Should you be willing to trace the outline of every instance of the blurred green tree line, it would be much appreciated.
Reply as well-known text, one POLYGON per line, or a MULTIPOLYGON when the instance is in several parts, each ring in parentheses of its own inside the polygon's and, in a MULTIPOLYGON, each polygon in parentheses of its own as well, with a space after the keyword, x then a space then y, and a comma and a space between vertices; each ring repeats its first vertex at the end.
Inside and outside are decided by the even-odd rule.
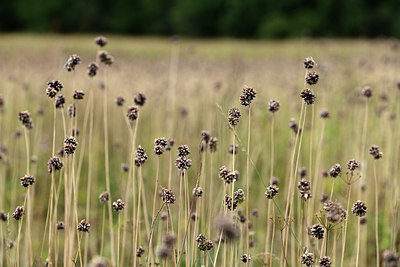
POLYGON ((400 37, 400 0, 267 0, 81 0, 0 0, 0 31, 63 32, 92 32, 146 35, 168 35, 177 34, 185 36, 213 37, 220 36, 251 38, 279 38, 307 36, 311 37, 400 37))

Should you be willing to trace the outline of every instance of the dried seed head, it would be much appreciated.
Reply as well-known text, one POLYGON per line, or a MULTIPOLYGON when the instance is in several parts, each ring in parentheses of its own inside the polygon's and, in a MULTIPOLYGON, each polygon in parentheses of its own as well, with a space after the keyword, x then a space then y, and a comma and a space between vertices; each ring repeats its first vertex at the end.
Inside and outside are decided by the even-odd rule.
POLYGON ((78 100, 82 100, 84 97, 85 93, 81 90, 75 90, 74 94, 73 95, 73 99, 78 100))
POLYGON ((235 193, 234 191, 234 200, 239 203, 240 203, 244 202, 245 198, 245 194, 243 190, 242 189, 238 189, 235 193))
POLYGON ((308 74, 305 79, 306 83, 310 85, 314 85, 318 83, 319 79, 319 75, 314 71, 313 71, 309 73, 308 74))
POLYGON ((353 204, 352 211, 355 216, 359 216, 362 217, 366 215, 367 208, 364 202, 359 200, 353 204))
POLYGON ((18 206, 15 211, 14 211, 12 215, 15 220, 20 220, 22 217, 24 213, 24 208, 22 206, 18 206))
POLYGON ((57 228, 57 230, 61 230, 65 229, 65 225, 63 221, 58 221, 56 226, 57 228))
POLYGON ((369 98, 372 96, 372 87, 368 86, 366 86, 361 90, 361 94, 366 97, 369 98))
POLYGON ((24 187, 29 187, 29 186, 34 184, 35 180, 35 178, 34 177, 27 174, 25 174, 25 176, 20 178, 21 184, 24 187))
POLYGON ((319 115, 321 119, 322 118, 325 119, 330 118, 330 114, 328 110, 322 110, 319 115))
POLYGON ((88 222, 87 223, 85 219, 82 219, 78 225, 77 227, 78 231, 85 232, 89 232, 90 230, 90 224, 88 222))
POLYGON ((299 130, 297 122, 292 118, 289 122, 288 127, 289 125, 290 130, 291 128, 296 135, 298 131, 299 130))
POLYGON ((189 147, 186 145, 182 145, 178 147, 178 156, 181 157, 185 157, 189 155, 190 154, 189 147))
POLYGON ((268 110, 273 113, 277 112, 279 110, 280 106, 279 102, 275 100, 270 100, 268 106, 268 110))
POLYGON ((329 196, 327 193, 322 193, 321 195, 320 202, 324 203, 325 202, 328 200, 329 196))
POLYGON ((228 121, 232 126, 236 126, 239 122, 240 117, 241 115, 240 110, 236 107, 232 107, 228 112, 228 121))
POLYGON ((275 177, 272 177, 270 180, 270 184, 273 185, 274 185, 278 186, 279 184, 279 178, 275 177))
POLYGON ((176 199, 172 191, 173 190, 171 190, 164 188, 163 187, 161 194, 161 198, 164 203, 169 204, 174 204, 174 203, 176 199))
POLYGON ((119 212, 123 210, 125 205, 125 203, 120 199, 119 199, 114 202, 113 203, 113 209, 117 212, 119 212))
POLYGON ((168 218, 168 214, 166 212, 162 212, 160 215, 160 219, 163 221, 167 220, 168 218))
POLYGON ((129 107, 126 115, 132 123, 134 121, 138 118, 138 108, 134 106, 130 106, 132 107, 129 107))
POLYGON ((174 139, 170 137, 169 139, 168 137, 167 143, 166 150, 169 151, 171 150, 175 143, 174 139))
POLYGON ((201 133, 201 137, 202 141, 205 141, 205 143, 208 143, 211 137, 211 135, 209 131, 205 130, 204 129, 201 133))
POLYGON ((315 65, 316 64, 313 58, 312 57, 308 57, 304 59, 304 65, 305 69, 312 69, 315 65))
POLYGON ((157 144, 154 148, 154 153, 157 155, 161 155, 163 154, 165 150, 164 146, 158 145, 157 144))
POLYGON ((251 88, 247 87, 242 89, 242 93, 240 97, 240 104, 244 106, 249 106, 251 103, 256 97, 256 92, 254 88, 251 88))
POLYGON ((359 169, 359 163, 354 159, 352 159, 348 161, 347 164, 347 168, 351 171, 353 171, 357 169, 358 167, 359 169))
POLYGON ((58 110, 59 109, 63 108, 65 103, 65 99, 64 95, 61 94, 55 98, 55 106, 58 110))
POLYGON ((310 105, 315 103, 315 98, 316 98, 313 92, 308 88, 306 88, 302 90, 300 96, 304 101, 307 105, 310 105))
POLYGON ((190 168, 192 164, 192 161, 189 159, 185 157, 178 157, 175 162, 175 166, 179 169, 182 170, 186 170, 190 168))
POLYGON ((325 257, 320 258, 319 263, 319 267, 331 267, 332 262, 331 261, 329 257, 327 256, 323 256, 325 257))
POLYGON ((230 184, 232 182, 238 180, 238 176, 239 176, 238 172, 228 171, 230 170, 225 167, 226 166, 222 166, 219 171, 219 177, 223 179, 224 181, 224 183, 230 184))
POLYGON ((97 63, 93 62, 89 64, 88 67, 88 73, 89 77, 93 77, 96 76, 97 72, 99 67, 97 63))
POLYGON ((229 154, 233 154, 234 151, 235 155, 238 153, 239 149, 239 145, 237 144, 235 144, 235 149, 233 149, 233 145, 232 143, 229 147, 228 152, 229 154))
POLYGON ((271 199, 276 196, 279 192, 279 188, 275 185, 270 185, 265 192, 265 194, 266 198, 271 199))
POLYGON ((48 162, 48 172, 51 173, 54 171, 60 170, 63 166, 63 164, 60 159, 61 158, 59 158, 55 156, 51 158, 50 158, 48 162))
POLYGON ((64 66, 65 69, 69 72, 75 70, 75 68, 79 63, 80 65, 80 57, 78 55, 74 54, 70 56, 64 66))
POLYGON ((69 136, 71 137, 66 137, 64 141, 64 152, 68 155, 70 155, 74 153, 78 144, 78 143, 73 136, 69 136))
POLYGON ((367 218, 365 217, 361 217, 360 220, 360 224, 363 225, 367 223, 367 218))
POLYGON ((381 158, 382 158, 383 154, 384 153, 380 152, 379 147, 375 145, 372 145, 369 150, 369 153, 373 156, 375 160, 377 160, 381 158))
POLYGON ((399 266, 399 255, 396 251, 392 251, 386 250, 383 252, 383 256, 386 266, 391 267, 395 267, 399 266))
POLYGON ((329 222, 336 223, 340 222, 347 218, 347 214, 346 210, 342 208, 341 204, 335 201, 329 200, 329 201, 325 203, 323 208, 326 214, 326 217, 329 222))
POLYGON ((307 174, 307 169, 304 167, 303 167, 299 170, 299 174, 300 178, 304 178, 307 174))
POLYGON ((136 256, 139 257, 140 257, 145 253, 145 249, 141 246, 139 246, 136 252, 136 256))
POLYGON ((8 219, 8 214, 4 213, 4 211, 2 210, 0 210, 0 220, 3 221, 7 221, 8 219))
POLYGON ((311 235, 316 238, 319 239, 323 239, 324 235, 324 231, 325 231, 322 225, 318 224, 314 224, 311 229, 311 235))
POLYGON ((155 139, 154 143, 156 146, 160 146, 165 147, 168 145, 168 141, 163 137, 161 137, 156 139, 155 139))
POLYGON ((121 96, 119 96, 115 98, 114 102, 115 102, 117 106, 123 106, 124 102, 125 102, 125 98, 121 96))
POLYGON ((163 259, 165 259, 169 257, 173 254, 173 247, 175 243, 176 240, 175 235, 168 233, 163 237, 162 242, 162 243, 157 249, 157 256, 163 259))
POLYGON ((301 199, 306 200, 307 200, 312 197, 311 192, 311 185, 309 181, 305 179, 301 179, 298 184, 298 188, 300 195, 301 199))
POLYGON ((100 47, 104 47, 108 42, 107 38, 103 36, 99 36, 94 39, 95 44, 99 46, 100 47))
POLYGON ((209 142, 208 140, 208 144, 209 152, 212 153, 213 153, 217 151, 218 143, 218 139, 215 137, 210 137, 209 142))
POLYGON ((129 165, 124 163, 122 164, 121 165, 121 170, 124 172, 128 172, 129 170, 129 165))
POLYGON ((134 95, 134 103, 139 106, 143 106, 145 104, 146 100, 146 96, 142 93, 136 93, 138 94, 134 95))
POLYGON ((72 117, 76 117, 76 108, 75 104, 70 104, 67 108, 67 112, 69 117, 72 118, 72 117))
POLYGON ((242 254, 240 259, 243 263, 247 263, 251 261, 251 259, 250 255, 244 254, 242 254))
POLYGON ((336 164, 332 166, 328 173, 332 178, 334 178, 338 177, 341 173, 342 169, 340 165, 341 164, 336 164))
POLYGON ((196 187, 198 188, 194 188, 193 191, 193 195, 197 197, 201 197, 203 194, 203 189, 200 187, 196 187))
POLYGON ((314 257, 313 253, 310 252, 306 249, 304 253, 301 257, 301 262, 302 264, 307 266, 311 266, 315 263, 314 258, 314 257))
POLYGON ((224 199, 224 203, 227 208, 232 211, 233 209, 234 211, 237 207, 238 202, 234 200, 232 202, 232 197, 228 195, 225 195, 224 199))
POLYGON ((109 199, 110 196, 108 192, 104 192, 102 193, 101 193, 99 197, 99 201, 102 203, 104 203, 110 200, 109 199))
POLYGON ((99 61, 105 64, 106 65, 111 66, 113 63, 114 62, 114 58, 105 51, 99 51, 98 55, 99 61))
POLYGON ((142 166, 147 160, 148 158, 146 152, 145 154, 145 149, 144 149, 139 145, 136 151, 135 165, 138 167, 142 166))
POLYGON ((223 236, 222 237, 224 241, 232 242, 233 241, 237 240, 240 236, 240 234, 237 226, 234 222, 232 217, 227 215, 220 215, 216 217, 216 222, 218 229, 219 230, 223 232, 223 236))
POLYGON ((27 111, 21 111, 23 112, 19 112, 19 119, 22 123, 23 126, 28 130, 33 128, 33 122, 31 118, 30 113, 27 111))
POLYGON ((46 93, 48 97, 53 98, 57 95, 57 93, 61 91, 63 87, 63 83, 59 80, 50 80, 47 84, 46 93))

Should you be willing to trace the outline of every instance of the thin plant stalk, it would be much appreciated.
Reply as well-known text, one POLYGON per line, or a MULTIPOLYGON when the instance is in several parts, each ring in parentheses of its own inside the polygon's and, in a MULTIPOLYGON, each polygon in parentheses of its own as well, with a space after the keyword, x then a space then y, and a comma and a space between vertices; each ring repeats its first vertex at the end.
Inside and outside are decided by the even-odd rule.
MULTIPOLYGON (((249 178, 250 149, 251 126, 251 105, 249 105, 248 114, 248 128, 247 149, 246 170, 246 218, 248 218, 249 218, 249 196, 250 198, 249 189, 249 178)), ((249 220, 247 219, 246 222, 246 247, 247 255, 249 255, 249 220)), ((248 266, 249 262, 250 261, 247 261, 246 266, 248 266)))
POLYGON ((376 160, 374 160, 374 174, 375 192, 375 233, 375 237, 376 255, 376 263, 377 267, 379 267, 379 240, 378 227, 379 229, 378 221, 379 215, 378 196, 379 192, 377 175, 376 166, 376 160))

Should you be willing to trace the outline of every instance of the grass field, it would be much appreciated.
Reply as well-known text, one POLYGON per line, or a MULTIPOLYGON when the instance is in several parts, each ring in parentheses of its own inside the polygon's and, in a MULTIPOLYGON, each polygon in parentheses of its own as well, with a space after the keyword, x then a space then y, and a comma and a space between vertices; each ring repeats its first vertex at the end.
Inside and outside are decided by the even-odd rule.
POLYGON ((1 34, 0 39, 0 94, 1 98, 0 131, 1 158, 0 171, 0 240, 0 266, 42 266, 46 261, 54 266, 86 266, 102 259, 112 266, 202 266, 282 266, 319 265, 320 258, 328 255, 333 266, 396 266, 400 239, 398 228, 400 129, 400 48, 394 40, 311 40, 306 39, 274 41, 166 39, 107 36, 109 42, 103 49, 96 46, 91 35, 55 35, 1 34), (64 139, 73 134, 73 129, 78 129, 76 153, 57 157, 63 162, 62 170, 48 172, 48 160, 64 147, 64 139), (55 109, 54 100, 45 94, 48 80, 61 80, 64 86, 60 93, 66 97, 64 108, 55 109), (326 205, 320 200, 323 193, 329 194, 324 201, 331 199, 340 203, 347 216, 331 222, 326 205), (189 147, 192 166, 186 170, 177 170, 177 147, 185 144, 189 147), (174 138, 175 145, 161 155, 154 155, 154 140, 161 137, 174 138), (225 197, 232 196, 239 189, 244 190, 245 200, 231 212, 224 203, 225 197), (126 117, 129 106, 137 106, 132 98, 140 92, 146 96, 145 104, 138 107, 139 118, 126 117), (219 141, 215 153, 207 149, 199 153, 199 144, 208 147, 201 133, 204 129, 219 141), (249 108, 240 104, 239 97, 246 87, 254 88, 257 93, 249 108), (240 173, 237 181, 227 184, 220 176, 221 165, 240 173), (18 112, 28 110, 35 126, 31 129, 25 128, 18 119, 18 112), (228 109, 238 107, 241 112, 240 123, 234 127, 228 123, 228 109), (104 49, 116 59, 110 67, 98 61, 97 52, 104 49), (306 86, 315 93, 315 104, 305 104, 299 94, 306 86), (368 207, 362 220, 350 210, 358 199, 368 207), (63 66, 71 54, 79 55, 81 62, 69 73, 63 66), (278 177, 279 194, 272 199, 266 198, 272 177, 278 177), (138 145, 146 150, 148 160, 139 167, 134 165, 138 145), (297 183, 305 178, 312 187, 302 189, 313 196, 307 200, 301 199, 297 183), (201 233, 214 243, 210 250, 202 251, 196 238, 201 233), (175 203, 167 203, 160 196, 161 188, 171 189, 175 196, 175 203), (313 70, 320 74, 318 84, 308 86, 304 77, 313 70), (338 163, 343 168, 337 179, 322 174, 338 163), (320 240, 306 230, 316 224, 325 230, 320 240), (95 60, 99 66, 97 76, 88 77, 87 65, 95 60), (33 176, 36 182, 26 188, 20 185, 25 173, 33 176), (76 230, 82 218, 91 224, 89 233, 76 230), (376 144, 384 157, 375 160, 368 150, 376 144), (317 63, 312 70, 305 69, 303 62, 310 55, 317 63), (120 212, 114 211, 111 204, 120 198, 126 204, 120 212), (270 99, 280 102, 279 111, 273 113, 268 110, 270 99), (24 207, 24 215, 17 221, 12 215, 18 205, 24 207), (347 168, 347 162, 354 158, 360 165, 353 171, 347 168), (73 100, 74 90, 84 90, 83 100, 73 100), (98 200, 102 192, 110 193, 110 200, 104 204, 98 200), (69 104, 76 104, 76 117, 69 117, 68 111, 69 104), (240 146, 235 156, 228 152, 232 142, 240 146), (202 197, 193 197, 192 190, 200 186, 203 192, 202 197), (292 118, 301 130, 296 132, 288 126, 292 118), (119 95, 125 98, 123 105, 118 107, 114 101, 119 95), (372 87, 372 97, 363 96, 366 86, 372 87), (251 262, 242 263, 243 253, 251 256, 251 262), (321 111, 329 111, 329 118, 320 118, 321 111), (57 230, 57 223, 63 221, 65 228, 57 230), (137 256, 139 246, 143 246, 144 254, 137 256), (307 261, 307 253, 313 253, 307 261))

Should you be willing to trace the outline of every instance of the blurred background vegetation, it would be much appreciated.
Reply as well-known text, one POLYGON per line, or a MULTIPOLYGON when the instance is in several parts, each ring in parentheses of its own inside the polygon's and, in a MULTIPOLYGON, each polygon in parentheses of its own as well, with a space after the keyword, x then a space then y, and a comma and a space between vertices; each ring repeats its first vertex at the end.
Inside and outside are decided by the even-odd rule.
POLYGON ((381 1, 371 0, 306 0, 286 0, 282 1, 268 0, 196 0, 192 1, 184 0, 93 0, 79 1, 57 0, 15 0, 11 1, 0 1, 0 32, 17 31, 46 32, 91 32, 131 34, 140 35, 170 35, 177 34, 185 36, 208 37, 271 38, 306 37, 400 37, 400 21, 397 16, 400 12, 400 0, 385 0, 381 1))

